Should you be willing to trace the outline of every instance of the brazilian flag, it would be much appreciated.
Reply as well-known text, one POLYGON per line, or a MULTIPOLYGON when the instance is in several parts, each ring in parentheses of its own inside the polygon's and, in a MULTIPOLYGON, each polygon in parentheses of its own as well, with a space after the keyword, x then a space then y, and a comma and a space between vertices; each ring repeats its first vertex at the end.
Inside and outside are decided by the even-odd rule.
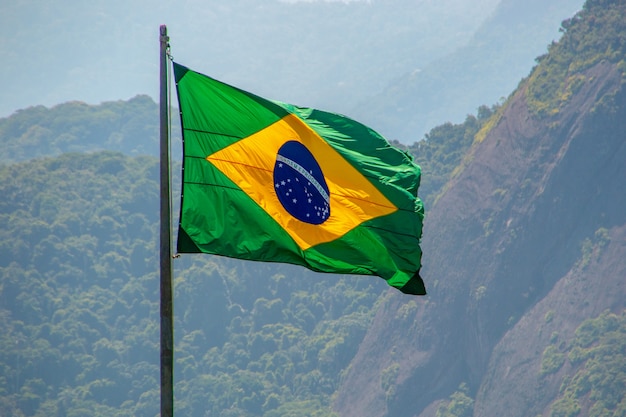
POLYGON ((340 115, 268 100, 218 81, 175 63, 174 68, 183 134, 183 182, 177 248, 178 253, 211 253, 241 259, 298 264, 315 271, 379 276, 404 293, 424 295, 425 287, 419 274, 422 253, 419 245, 424 214, 422 202, 417 196, 420 179, 420 169, 407 154, 393 147, 381 136, 366 126, 340 115))

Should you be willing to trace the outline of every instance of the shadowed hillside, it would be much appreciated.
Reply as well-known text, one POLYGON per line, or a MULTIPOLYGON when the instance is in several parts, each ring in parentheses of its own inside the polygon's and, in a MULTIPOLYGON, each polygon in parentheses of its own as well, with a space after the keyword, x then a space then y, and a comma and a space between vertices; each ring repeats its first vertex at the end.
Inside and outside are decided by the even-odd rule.
MULTIPOLYGON (((625 308, 626 244, 626 214, 625 207, 626 153, 626 3, 588 0, 583 11, 563 23, 565 34, 540 60, 539 65, 477 135, 473 146, 427 217, 423 242, 426 280, 430 282, 430 295, 418 301, 390 292, 381 306, 338 393, 334 408, 343 416, 532 416, 565 410, 598 408, 615 409, 623 397, 597 405, 602 397, 585 395, 596 386, 566 394, 558 390, 587 363, 569 352, 575 348, 575 331, 586 319, 595 319, 606 310, 620 315, 625 308)), ((625 375, 626 361, 617 359, 618 366, 614 371, 625 375)))

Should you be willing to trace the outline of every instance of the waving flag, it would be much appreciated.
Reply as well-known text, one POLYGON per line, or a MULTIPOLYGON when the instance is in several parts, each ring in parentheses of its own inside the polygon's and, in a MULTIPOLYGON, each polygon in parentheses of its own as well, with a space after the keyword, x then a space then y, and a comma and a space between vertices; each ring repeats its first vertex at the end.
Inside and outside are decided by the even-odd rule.
POLYGON ((419 244, 422 232, 423 206, 417 195, 420 179, 420 169, 408 154, 390 146, 384 138, 364 125, 340 115, 268 100, 228 85, 174 63, 174 67, 183 133, 183 186, 177 247, 178 253, 210 253, 241 259, 298 264, 315 271, 379 276, 404 293, 423 295, 426 290, 419 274, 422 253, 419 244))

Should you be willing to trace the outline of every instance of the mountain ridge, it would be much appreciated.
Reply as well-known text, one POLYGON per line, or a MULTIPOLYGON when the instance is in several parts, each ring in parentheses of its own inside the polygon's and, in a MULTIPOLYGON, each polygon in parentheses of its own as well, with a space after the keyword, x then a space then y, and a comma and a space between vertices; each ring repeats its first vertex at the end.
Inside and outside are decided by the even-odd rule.
MULTIPOLYGON (((397 316, 409 300, 391 292, 381 306, 338 392, 333 408, 343 417, 386 416, 433 416, 443 410, 437 404, 451 403, 450 397, 466 383, 471 401, 480 390, 496 345, 527 311, 547 296, 557 283, 571 272, 584 257, 580 245, 606 227, 610 236, 623 236, 612 228, 626 224, 623 208, 626 203, 622 187, 626 172, 621 161, 626 159, 623 137, 626 115, 625 51, 604 58, 593 51, 605 51, 610 38, 596 33, 618 30, 622 37, 626 34, 619 21, 625 14, 625 4, 613 4, 605 10, 606 2, 588 0, 584 10, 573 19, 564 39, 552 46, 549 54, 485 126, 468 153, 426 218, 423 238, 424 260, 423 276, 430 284, 428 297, 404 320, 398 321, 397 316), (556 84, 543 99, 550 104, 544 111, 534 105, 532 87, 543 81, 556 84), (575 52, 576 48, 584 48, 595 58, 583 65, 559 60, 564 56, 586 56, 575 52), (599 26, 595 35, 583 36, 590 20, 604 18, 608 27, 599 26), (382 386, 379 382, 392 369, 397 369, 393 384, 382 386), (550 60, 567 70, 556 76, 550 60), (532 76, 546 72, 552 76, 544 79, 532 76), (351 387, 357 386, 369 395, 362 395, 351 387), (581 80, 572 91, 570 80, 581 80)), ((483 410, 500 406, 498 413, 480 414, 475 410, 473 415, 502 415, 506 402, 498 402, 505 395, 492 383, 490 396, 484 394, 476 406, 483 410)), ((617 284, 624 278, 618 273, 601 277, 614 291, 612 300, 597 300, 599 310, 620 305, 616 300, 624 297, 624 290, 617 284)), ((506 415, 527 415, 517 410, 508 410, 506 415)), ((616 261, 612 271, 619 271, 622 265, 616 261)), ((553 399, 544 398, 537 403, 549 404, 553 399)))

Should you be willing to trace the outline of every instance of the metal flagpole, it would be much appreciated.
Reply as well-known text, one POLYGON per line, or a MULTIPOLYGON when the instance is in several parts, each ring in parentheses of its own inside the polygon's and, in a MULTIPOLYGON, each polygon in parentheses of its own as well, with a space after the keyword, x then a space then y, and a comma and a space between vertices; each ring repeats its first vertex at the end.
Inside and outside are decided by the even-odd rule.
POLYGON ((169 39, 166 26, 161 24, 160 29, 160 365, 161 417, 173 417, 173 321, 171 227, 170 182, 169 133, 168 72, 168 57, 169 39))

